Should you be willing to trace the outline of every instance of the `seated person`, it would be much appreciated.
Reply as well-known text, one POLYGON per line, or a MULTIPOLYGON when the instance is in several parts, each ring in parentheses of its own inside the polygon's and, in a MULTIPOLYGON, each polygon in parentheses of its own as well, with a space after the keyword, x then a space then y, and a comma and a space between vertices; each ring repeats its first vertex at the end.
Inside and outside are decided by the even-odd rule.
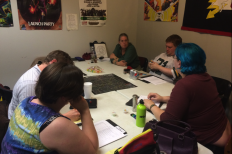
POLYGON ((35 88, 35 92, 36 96, 32 96, 25 99, 18 105, 14 112, 10 121, 9 126, 1 145, 2 149, 1 154, 9 154, 18 153, 22 154, 39 153, 60 153, 91 154, 96 153, 99 147, 97 134, 92 120, 87 102, 81 95, 83 92, 83 85, 84 81, 83 76, 83 72, 78 68, 76 66, 60 62, 48 66, 42 71, 35 88), (59 113, 62 108, 68 103, 69 103, 80 112, 82 123, 82 130, 68 118, 59 113))
POLYGON ((114 52, 110 55, 111 63, 116 64, 114 65, 125 66, 130 66, 134 69, 138 69, 137 70, 141 69, 140 66, 140 62, 135 48, 130 42, 129 44, 129 39, 127 35, 128 34, 123 33, 119 35, 119 44, 116 45, 114 52))
POLYGON ((197 137, 197 141, 201 144, 207 147, 212 150, 212 146, 223 150, 229 139, 231 134, 231 130, 229 122, 225 114, 220 97, 219 97, 215 81, 214 81, 210 75, 206 73, 206 65, 205 67, 206 57, 205 53, 198 45, 191 43, 185 43, 187 44, 182 44, 177 47, 175 52, 174 63, 175 67, 178 72, 182 77, 182 79, 178 81, 172 91, 171 96, 161 96, 155 93, 149 93, 148 98, 144 100, 145 106, 152 111, 155 116, 157 120, 178 120, 183 121, 187 123, 191 126, 193 131, 197 137), (154 99, 154 100, 167 103, 167 107, 165 111, 162 110, 156 106, 152 106, 154 104, 150 99, 154 99))
MULTIPOLYGON (((24 100, 26 98, 30 96, 34 96, 35 95, 35 91, 34 91, 36 83, 42 70, 49 65, 53 63, 59 62, 63 62, 68 64, 72 64, 73 66, 73 62, 71 58, 68 54, 63 51, 59 50, 55 50, 55 51, 50 52, 43 60, 42 64, 38 65, 36 64, 30 69, 21 76, 16 83, 13 89, 13 93, 11 101, 9 105, 8 112, 8 118, 10 119, 14 111, 18 104, 24 100)), ((79 119, 79 112, 76 110, 72 110, 64 114, 73 121, 75 121, 79 119)))
POLYGON ((167 81, 171 82, 180 76, 175 69, 173 61, 174 61, 175 51, 176 47, 182 43, 182 38, 179 36, 175 34, 173 34, 166 39, 166 52, 159 55, 155 57, 155 58, 153 61, 149 62, 148 66, 151 70, 149 73, 153 75, 163 79, 167 81))

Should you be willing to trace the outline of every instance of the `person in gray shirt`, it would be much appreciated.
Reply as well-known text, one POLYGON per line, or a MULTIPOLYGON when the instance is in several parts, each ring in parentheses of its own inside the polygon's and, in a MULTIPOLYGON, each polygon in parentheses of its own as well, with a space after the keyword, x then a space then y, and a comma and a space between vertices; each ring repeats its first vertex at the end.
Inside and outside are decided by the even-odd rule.
MULTIPOLYGON (((30 96, 35 96, 35 87, 38 79, 42 70, 52 63, 61 62, 74 65, 73 64, 73 62, 68 54, 63 51, 59 50, 55 50, 55 51, 50 52, 43 61, 43 63, 39 65, 37 65, 37 64, 23 74, 16 83, 13 89, 13 95, 11 101, 9 105, 8 112, 8 118, 10 119, 12 116, 17 106, 26 98, 30 96)), ((73 121, 75 121, 79 119, 80 117, 80 113, 75 109, 73 110, 71 110, 63 115, 69 118, 73 121)))

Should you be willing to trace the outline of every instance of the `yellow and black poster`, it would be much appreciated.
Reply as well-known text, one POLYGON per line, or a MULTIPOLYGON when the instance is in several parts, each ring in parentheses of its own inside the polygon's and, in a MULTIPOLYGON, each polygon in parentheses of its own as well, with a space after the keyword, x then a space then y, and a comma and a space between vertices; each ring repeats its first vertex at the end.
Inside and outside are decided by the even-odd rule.
POLYGON ((179 0, 145 0, 144 3, 144 20, 147 21, 162 21, 173 22, 177 22, 178 20, 178 12, 179 0))

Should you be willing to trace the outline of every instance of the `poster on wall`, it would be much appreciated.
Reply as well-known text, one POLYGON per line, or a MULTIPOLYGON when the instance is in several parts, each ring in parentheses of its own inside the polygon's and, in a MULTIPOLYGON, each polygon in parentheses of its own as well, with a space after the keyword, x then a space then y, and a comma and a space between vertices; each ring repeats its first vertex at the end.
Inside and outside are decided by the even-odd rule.
POLYGON ((231 29, 232 25, 231 26, 232 19, 232 15, 231 17, 232 11, 232 1, 230 0, 189 0, 187 1, 186 2, 185 11, 184 15, 183 24, 181 28, 183 30, 193 31, 202 33, 206 33, 218 35, 228 36, 232 37, 232 33, 231 29))
POLYGON ((18 8, 19 22, 20 30, 62 30, 62 15, 61 4, 61 0, 17 0, 18 8))
POLYGON ((80 18, 81 26, 104 26, 106 24, 107 10, 106 0, 79 0, 80 12, 80 18))
POLYGON ((145 0, 144 3, 144 20, 147 21, 160 21, 173 22, 177 22, 178 20, 178 12, 179 0, 145 0))
POLYGON ((0 0, 0 27, 12 27, 13 25, 13 21, 11 8, 11 4, 10 0, 0 0))

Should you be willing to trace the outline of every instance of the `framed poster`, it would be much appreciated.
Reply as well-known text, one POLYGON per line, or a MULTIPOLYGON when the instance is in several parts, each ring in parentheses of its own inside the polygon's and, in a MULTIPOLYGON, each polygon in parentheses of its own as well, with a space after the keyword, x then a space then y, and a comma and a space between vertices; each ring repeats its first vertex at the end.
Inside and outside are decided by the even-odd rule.
POLYGON ((145 0, 144 3, 144 20, 147 21, 160 21, 173 22, 177 22, 178 20, 178 12, 179 0, 145 0))
POLYGON ((61 30, 62 28, 62 17, 61 4, 61 0, 17 0, 18 8, 19 21, 20 29, 23 30, 61 30))
POLYGON ((0 27, 11 27, 13 26, 13 22, 12 13, 11 4, 10 0, 0 0, 0 27))
POLYGON ((106 48, 105 44, 94 44, 96 54, 97 58, 102 57, 107 58, 108 57, 106 48))

